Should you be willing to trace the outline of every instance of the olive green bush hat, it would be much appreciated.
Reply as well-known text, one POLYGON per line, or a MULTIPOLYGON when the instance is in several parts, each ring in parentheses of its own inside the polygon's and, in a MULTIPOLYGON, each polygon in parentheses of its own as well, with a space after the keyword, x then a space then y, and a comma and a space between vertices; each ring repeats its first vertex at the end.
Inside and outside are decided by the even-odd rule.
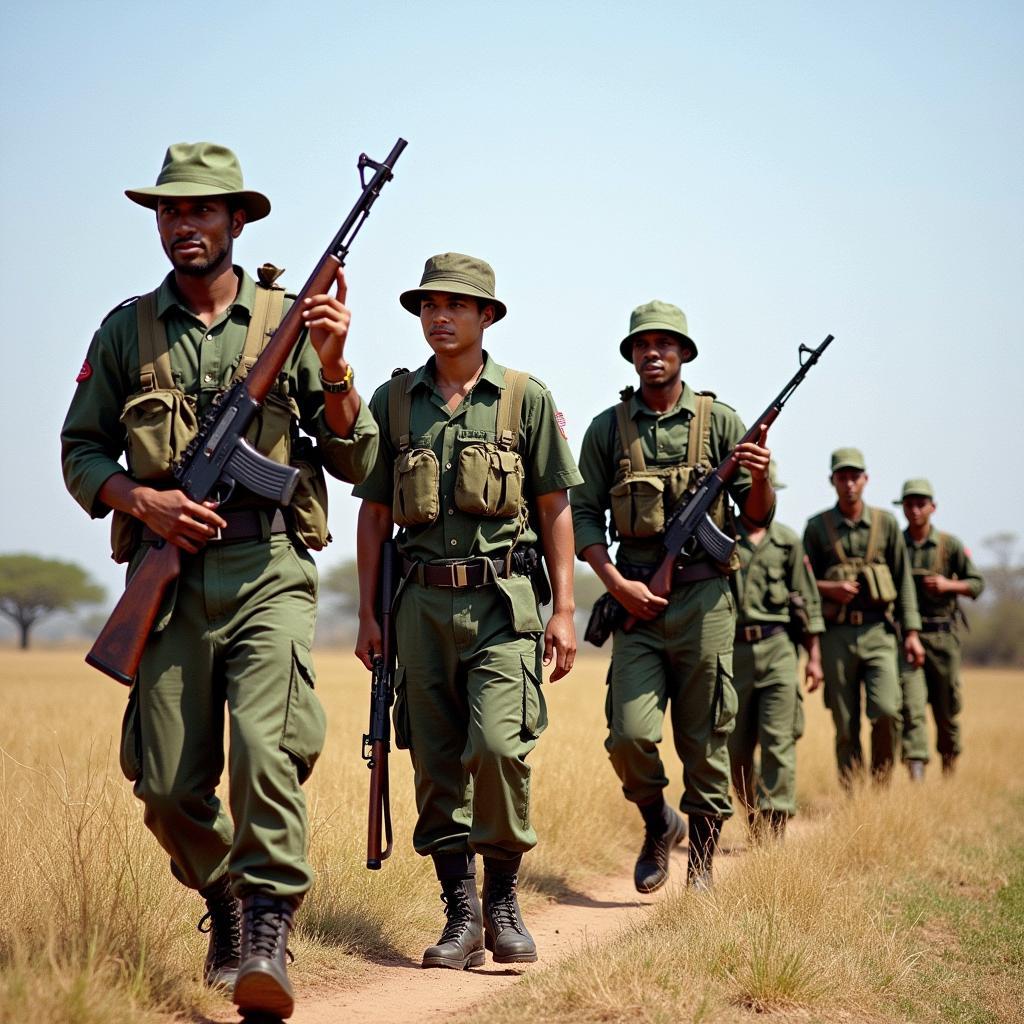
POLYGON ((495 307, 494 323, 503 318, 507 312, 506 305, 495 297, 495 277, 492 267, 484 261, 467 255, 449 252, 433 256, 426 261, 419 287, 403 292, 399 298, 401 305, 408 311, 418 317, 420 313, 420 302, 424 293, 439 292, 475 297, 495 307))
POLYGON ((930 500, 934 501, 934 492, 932 486, 928 480, 924 478, 913 478, 905 481, 902 488, 901 498, 893 501, 893 505, 901 505, 904 500, 909 497, 916 496, 924 497, 930 500))
POLYGON ((235 197, 244 209, 248 221, 256 221, 267 216, 272 208, 269 199, 260 193, 244 189, 241 170, 238 159, 231 149, 208 142, 172 144, 167 150, 155 187, 126 190, 125 195, 135 203, 156 210, 160 198, 190 198, 201 197, 218 198, 235 197))
POLYGON ((844 469, 867 470, 863 454, 859 449, 851 447, 844 447, 833 452, 831 456, 831 474, 844 469))
POLYGON ((683 358, 684 363, 691 361, 697 355, 697 347, 688 334, 687 320, 683 311, 675 305, 657 300, 653 300, 634 309, 630 317, 629 333, 620 343, 620 352, 625 360, 632 363, 632 348, 634 336, 645 331, 665 331, 679 336, 689 348, 690 354, 688 358, 683 358))

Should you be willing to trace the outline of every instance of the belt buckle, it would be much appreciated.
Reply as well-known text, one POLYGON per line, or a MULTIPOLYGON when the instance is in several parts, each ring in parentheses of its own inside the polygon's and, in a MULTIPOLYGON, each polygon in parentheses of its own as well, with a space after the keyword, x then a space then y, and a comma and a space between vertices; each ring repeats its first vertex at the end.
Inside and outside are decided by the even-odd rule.
POLYGON ((849 615, 849 623, 854 626, 861 626, 864 622, 864 615, 863 611, 857 610, 852 610, 849 615))
POLYGON ((743 628, 743 632, 744 642, 751 643, 759 642, 762 638, 762 628, 758 625, 748 625, 743 628))
POLYGON ((207 543, 213 543, 222 541, 223 537, 222 528, 218 526, 212 536, 208 538, 207 543))
POLYGON ((465 563, 458 563, 451 566, 452 572, 452 586, 460 589, 468 587, 468 578, 467 567, 465 563))

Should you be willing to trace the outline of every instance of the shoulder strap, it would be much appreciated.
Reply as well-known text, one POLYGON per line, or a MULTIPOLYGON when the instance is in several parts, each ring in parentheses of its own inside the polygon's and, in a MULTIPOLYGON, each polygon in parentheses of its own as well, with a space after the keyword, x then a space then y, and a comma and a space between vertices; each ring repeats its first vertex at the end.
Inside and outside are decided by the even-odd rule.
POLYGON ((496 434, 499 445, 512 450, 517 447, 526 387, 529 377, 526 372, 505 369, 504 386, 500 394, 497 407, 496 434))
POLYGON ((628 467, 629 472, 636 473, 646 472, 647 467, 643 452, 638 429, 634 420, 630 415, 630 400, 626 399, 617 404, 615 408, 619 437, 622 451, 621 464, 628 467))
POLYGON ((840 563, 846 563, 848 560, 845 550, 837 534, 832 519, 834 513, 834 509, 828 509, 823 514, 822 519, 828 539, 829 543, 840 563))
POLYGON ((138 345, 140 372, 140 390, 151 391, 157 388, 168 389, 173 388, 174 383, 170 367, 170 361, 164 324, 156 315, 156 291, 141 295, 136 303, 138 345))
POLYGON ((935 574, 944 574, 946 556, 947 552, 947 535, 941 531, 937 531, 937 543, 931 566, 931 572, 935 574))
POLYGON ((867 544, 867 548, 865 554, 865 562, 869 564, 875 560, 881 516, 876 509, 868 506, 867 511, 870 522, 867 544))
POLYGON ((393 374, 388 385, 388 412, 389 432, 393 443, 399 451, 403 451, 410 446, 411 395, 407 390, 408 371, 393 374))
POLYGON ((710 436, 714 395, 709 393, 697 393, 696 398, 696 408, 690 423, 687 446, 686 466, 698 466, 704 461, 710 462, 710 436))
POLYGON ((280 324, 283 314, 284 290, 277 286, 265 286, 260 284, 255 287, 254 308, 251 315, 242 353, 237 367, 231 381, 232 384, 245 378, 255 363, 267 341, 280 324))

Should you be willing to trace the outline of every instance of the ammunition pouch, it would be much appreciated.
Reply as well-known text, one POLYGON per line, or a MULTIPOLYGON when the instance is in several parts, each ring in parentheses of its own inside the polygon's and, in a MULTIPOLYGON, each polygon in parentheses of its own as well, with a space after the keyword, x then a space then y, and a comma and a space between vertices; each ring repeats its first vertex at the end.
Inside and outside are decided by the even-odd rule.
POLYGON ((314 443, 309 438, 301 437, 294 442, 291 464, 299 470, 299 478, 289 506, 292 531, 297 539, 310 550, 322 550, 331 539, 328 527, 328 492, 320 455, 314 443))
POLYGON ((522 509, 525 474, 522 460, 517 452, 489 441, 473 441, 462 448, 459 455, 454 499, 455 505, 462 513, 491 518, 511 518, 517 516, 522 509))
POLYGON ((120 419, 126 430, 128 471, 138 481, 158 481, 170 478, 174 466, 198 431, 198 418, 194 401, 178 388, 156 388, 138 392, 128 398, 123 408, 120 419))
POLYGON ((606 641, 622 624, 627 616, 625 608, 614 599, 610 593, 606 592, 594 602, 584 635, 586 641, 598 647, 602 646, 606 641))
POLYGON ((535 546, 515 548, 510 557, 510 565, 512 574, 528 576, 531 580, 538 603, 543 606, 549 604, 552 599, 552 593, 549 581, 545 570, 541 553, 535 546))
POLYGON ((440 468, 436 454, 429 448, 413 448, 401 451, 396 460, 394 469, 393 518, 396 524, 401 527, 417 526, 433 522, 437 519, 439 511, 440 468))

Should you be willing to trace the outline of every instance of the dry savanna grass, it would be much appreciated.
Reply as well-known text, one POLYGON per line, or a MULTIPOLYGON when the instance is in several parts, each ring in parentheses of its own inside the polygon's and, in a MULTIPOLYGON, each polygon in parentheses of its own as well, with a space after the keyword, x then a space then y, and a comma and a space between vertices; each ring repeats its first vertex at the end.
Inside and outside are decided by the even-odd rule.
MULTIPOLYGON (((766 1009, 802 1020, 1009 1020, 1023 994, 1024 940, 1013 941, 1013 910, 1024 919, 1024 861, 1020 821, 1024 770, 1014 758, 1024 739, 1018 674, 972 673, 969 680, 968 759, 951 784, 933 777, 913 791, 901 776, 890 790, 841 799, 834 777, 830 725, 817 698, 808 701, 808 730, 800 748, 801 830, 780 850, 757 851, 729 871, 730 853, 747 847, 743 829, 735 819, 725 829, 722 879, 712 900, 675 893, 630 933, 600 948, 578 950, 566 963, 532 973, 507 1001, 494 1005, 492 1018, 655 1021, 744 1019, 766 1009), (996 963, 975 937, 1004 928, 996 963)), ((82 665, 80 651, 0 652, 0 748, 0 861, 5 913, 0 918, 0 1020, 125 1024, 199 1015, 223 1004, 198 984, 206 940, 194 928, 203 908, 197 896, 175 883, 116 764, 117 733, 126 691, 82 665)), ((347 654, 318 653, 319 691, 331 721, 327 747, 308 788, 317 883, 302 908, 293 976, 301 987, 358 985, 375 961, 414 960, 436 935, 441 909, 429 864, 411 851, 411 774, 404 752, 393 756, 392 782, 397 848, 380 873, 364 869, 367 772, 358 754, 367 711, 365 674, 347 654)), ((586 888, 588 876, 628 869, 640 838, 639 817, 624 805, 603 749, 604 661, 589 657, 568 680, 547 689, 551 725, 532 758, 537 829, 542 843, 525 863, 527 911, 561 894, 586 888)), ((678 763, 669 755, 672 798, 680 792, 678 763)))

